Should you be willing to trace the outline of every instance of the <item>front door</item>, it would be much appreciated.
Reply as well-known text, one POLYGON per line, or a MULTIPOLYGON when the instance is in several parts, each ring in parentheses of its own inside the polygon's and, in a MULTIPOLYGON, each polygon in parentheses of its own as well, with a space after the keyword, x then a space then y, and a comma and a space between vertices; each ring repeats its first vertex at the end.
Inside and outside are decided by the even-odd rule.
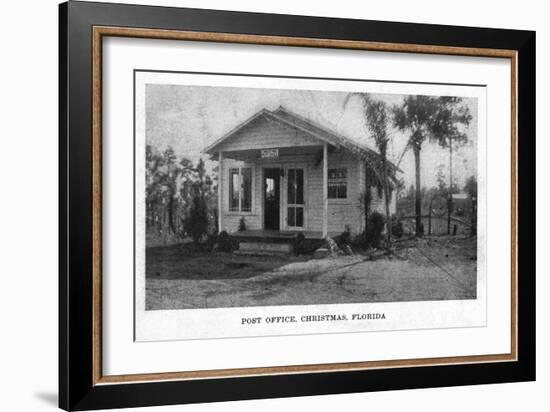
POLYGON ((263 183, 264 189, 264 228, 268 230, 279 230, 280 214, 280 168, 266 168, 264 171, 263 183))
POLYGON ((305 204, 304 199, 304 168, 289 168, 287 171, 288 175, 287 180, 287 226, 292 229, 304 229, 304 208, 305 204))

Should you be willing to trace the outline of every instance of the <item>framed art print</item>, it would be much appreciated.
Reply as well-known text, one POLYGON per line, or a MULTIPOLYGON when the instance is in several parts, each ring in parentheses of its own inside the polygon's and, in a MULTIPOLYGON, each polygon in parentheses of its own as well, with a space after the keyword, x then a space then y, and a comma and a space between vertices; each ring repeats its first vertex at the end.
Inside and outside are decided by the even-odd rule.
POLYGON ((534 161, 535 135, 535 36, 534 32, 205 10, 75 2, 60 5, 60 408, 77 410, 534 380, 535 376, 534 161))

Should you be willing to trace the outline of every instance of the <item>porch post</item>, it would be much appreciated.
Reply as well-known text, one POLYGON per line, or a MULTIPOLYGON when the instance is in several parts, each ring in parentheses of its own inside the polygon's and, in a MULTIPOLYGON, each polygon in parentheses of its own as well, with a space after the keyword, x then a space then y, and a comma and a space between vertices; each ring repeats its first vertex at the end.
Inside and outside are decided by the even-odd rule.
POLYGON ((323 238, 326 238, 328 234, 328 153, 327 142, 323 146, 323 224, 322 228, 323 234, 323 238))
POLYGON ((223 229, 223 191, 222 187, 223 175, 223 167, 222 163, 223 159, 223 152, 221 151, 219 152, 218 167, 218 232, 221 232, 223 229))

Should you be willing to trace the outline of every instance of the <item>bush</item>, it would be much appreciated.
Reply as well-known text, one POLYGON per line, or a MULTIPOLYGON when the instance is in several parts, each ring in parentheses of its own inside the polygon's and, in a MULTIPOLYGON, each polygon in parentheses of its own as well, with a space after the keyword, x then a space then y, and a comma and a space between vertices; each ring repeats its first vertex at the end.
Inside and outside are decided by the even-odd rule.
POLYGON ((232 251, 237 249, 238 247, 237 242, 233 239, 229 235, 226 231, 223 231, 218 234, 217 239, 218 250, 224 252, 232 252, 232 251))
POLYGON ((359 234, 352 238, 351 243, 351 245, 352 249, 357 250, 365 249, 367 248, 366 239, 366 233, 364 232, 360 234, 359 234))
POLYGON ((351 246, 352 242, 352 240, 350 228, 347 224, 344 230, 340 235, 335 238, 335 240, 338 246, 342 249, 346 249, 347 246, 351 246))
POLYGON ((340 236, 338 244, 342 249, 342 245, 349 245, 353 250, 361 249, 376 248, 380 247, 383 237, 383 233, 385 226, 385 216, 378 212, 374 212, 369 215, 366 230, 362 233, 352 238, 350 233, 345 231, 340 236))
POLYGON ((392 235, 396 238, 400 238, 404 235, 404 230, 402 222, 394 215, 391 219, 391 231, 392 235))
POLYGON ((239 221, 238 231, 246 231, 246 223, 245 218, 246 217, 242 216, 239 221))
POLYGON ((306 241, 305 236, 302 232, 298 233, 295 239, 294 238, 293 250, 294 248, 294 253, 298 255, 303 254, 307 252, 306 247, 306 241))
POLYGON ((208 251, 212 251, 218 243, 218 234, 216 233, 211 233, 210 235, 209 233, 206 239, 205 247, 208 251))
POLYGON ((365 245, 368 247, 373 247, 377 248, 380 247, 383 232, 385 223, 385 217, 381 213, 377 212, 372 212, 369 216, 365 233, 365 245))
POLYGON ((185 232, 189 234, 195 243, 198 244, 207 233, 208 225, 208 208, 204 197, 199 194, 195 194, 187 217, 184 221, 184 226, 185 232))

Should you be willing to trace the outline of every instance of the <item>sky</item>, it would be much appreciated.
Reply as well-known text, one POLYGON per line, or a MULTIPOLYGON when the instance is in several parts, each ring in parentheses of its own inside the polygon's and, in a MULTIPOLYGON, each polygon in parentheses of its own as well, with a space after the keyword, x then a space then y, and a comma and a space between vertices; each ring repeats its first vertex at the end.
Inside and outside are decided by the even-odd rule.
MULTIPOLYGON (((162 150, 171 145, 178 156, 184 156, 194 161, 209 158, 202 150, 264 107, 273 111, 280 106, 331 129, 351 139, 375 149, 375 145, 366 128, 360 96, 355 95, 350 97, 348 92, 248 88, 240 87, 219 87, 155 84, 146 84, 146 142, 162 150)), ((453 173, 460 188, 468 177, 477 173, 477 98, 465 98, 462 103, 469 106, 473 118, 468 128, 464 130, 468 137, 468 143, 453 150, 453 173)), ((421 155, 421 174, 422 186, 437 186, 437 168, 444 164, 444 172, 448 177, 449 150, 427 141, 423 145, 421 155)), ((391 127, 391 140, 388 153, 389 160, 397 163, 406 147, 408 136, 391 127)), ((411 150, 407 150, 399 166, 404 171, 401 175, 407 188, 414 183, 414 157, 411 150)), ((384 101, 391 105, 401 104, 405 95, 395 94, 372 94, 374 98, 384 101)))

